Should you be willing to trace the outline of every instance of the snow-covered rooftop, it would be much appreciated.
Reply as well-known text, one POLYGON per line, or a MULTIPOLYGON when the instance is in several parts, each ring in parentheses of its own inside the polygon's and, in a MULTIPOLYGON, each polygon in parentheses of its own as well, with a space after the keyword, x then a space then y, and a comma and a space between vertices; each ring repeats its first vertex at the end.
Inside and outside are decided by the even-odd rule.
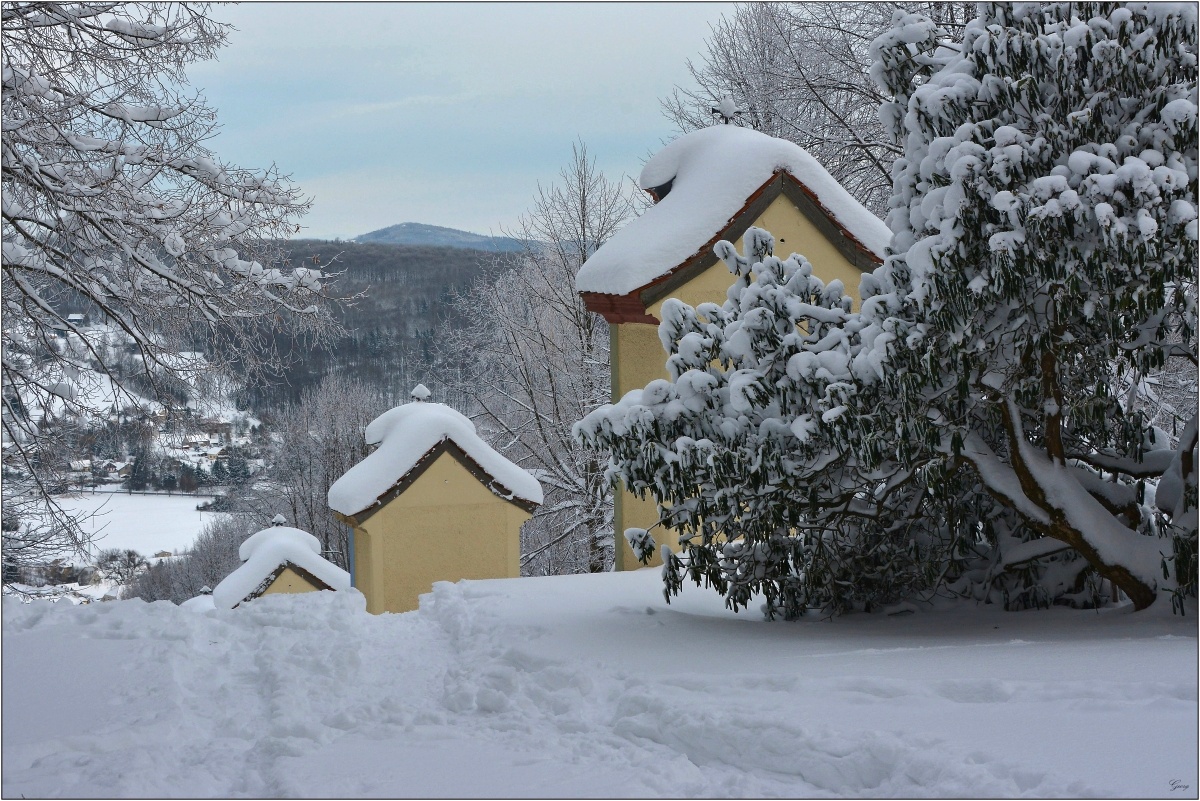
POLYGON ((840 226, 881 259, 891 235, 886 225, 857 201, 810 154, 792 142, 733 125, 716 125, 686 134, 667 145, 645 165, 638 183, 647 190, 670 185, 669 193, 607 241, 587 261, 577 274, 576 290, 624 296, 666 274, 692 256, 739 213, 750 196, 782 169, 806 187, 840 226))
POLYGON ((446 440, 452 442, 493 479, 490 489, 502 498, 522 500, 539 505, 544 500, 541 485, 534 477, 497 452, 480 438, 473 423, 462 414, 443 404, 424 402, 418 400, 384 412, 366 428, 366 442, 380 446, 335 482, 328 493, 330 507, 341 514, 354 515, 371 507, 409 473, 423 457, 446 440))
POLYGON ((274 526, 253 535, 243 542, 239 549, 239 556, 244 563, 215 587, 211 596, 215 607, 229 609, 243 601, 280 567, 287 564, 300 568, 335 590, 348 590, 351 585, 350 574, 320 556, 320 544, 316 537, 299 529, 285 526, 274 526))

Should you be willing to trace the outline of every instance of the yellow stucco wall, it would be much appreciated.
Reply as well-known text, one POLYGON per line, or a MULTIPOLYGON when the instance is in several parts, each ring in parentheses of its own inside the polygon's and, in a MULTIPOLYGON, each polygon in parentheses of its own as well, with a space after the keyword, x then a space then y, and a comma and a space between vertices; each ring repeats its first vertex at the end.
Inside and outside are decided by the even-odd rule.
POLYGON ((315 585, 290 567, 286 567, 283 571, 275 580, 262 594, 285 593, 297 593, 317 591, 324 589, 315 585))
MULTIPOLYGON (((652 380, 668 377, 665 367, 666 354, 659 339, 657 326, 649 324, 627 323, 610 326, 610 356, 612 367, 612 397, 615 402, 628 391, 642 388, 652 380)), ((623 535, 626 528, 632 527, 649 528, 658 518, 655 501, 649 496, 643 500, 626 491, 617 491, 614 496, 615 550, 615 570, 637 569, 643 565, 636 559, 623 535)), ((656 554, 648 564, 652 566, 661 564, 661 560, 656 554)), ((653 531, 660 546, 664 542, 659 531, 653 531)), ((705 278, 710 270, 696 280, 705 278)))
MULTIPOLYGON (((789 199, 781 193, 751 225, 769 231, 776 239, 775 254, 783 259, 795 252, 805 257, 813 266, 814 273, 827 284, 834 279, 841 280, 856 309, 860 301, 859 284, 862 275, 789 199)), ((633 389, 640 389, 652 380, 668 377, 665 367, 666 356, 654 324, 624 323, 610 326, 613 401, 633 389)), ((615 498, 616 570, 636 569, 641 566, 623 536, 625 529, 631 527, 648 528, 658 519, 654 500, 639 500, 629 492, 618 491, 615 498)), ((733 278, 722 261, 669 294, 694 307, 704 302, 724 303, 733 278)), ((677 550, 677 539, 671 532, 652 531, 659 546, 666 544, 677 550)), ((648 306, 647 313, 660 320, 664 298, 648 306)), ((739 237, 734 243, 739 253, 743 252, 744 241, 739 237)), ((662 564, 656 555, 649 565, 662 564)))
POLYGON ((417 609, 419 595, 430 592, 434 581, 518 577, 520 573, 520 528, 531 514, 493 494, 450 454, 443 453, 406 490, 357 527, 354 532, 355 586, 365 595, 369 613, 402 612, 417 609))

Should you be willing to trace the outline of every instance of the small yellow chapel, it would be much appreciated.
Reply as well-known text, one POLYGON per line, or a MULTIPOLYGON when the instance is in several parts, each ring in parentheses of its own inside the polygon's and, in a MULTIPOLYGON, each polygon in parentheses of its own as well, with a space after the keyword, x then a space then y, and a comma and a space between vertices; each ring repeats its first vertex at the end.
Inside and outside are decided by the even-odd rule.
POLYGON ((366 442, 379 447, 343 475, 329 488, 328 501, 338 518, 352 528, 351 557, 353 584, 366 598, 367 611, 374 614, 417 610, 420 595, 430 592, 435 582, 468 579, 517 578, 520 574, 520 529, 544 498, 539 481, 483 442, 470 419, 448 406, 428 401, 430 390, 419 384, 412 392, 413 401, 384 412, 365 429, 366 442))
MULTIPOLYGON (((811 155, 794 143, 733 125, 715 125, 678 137, 649 160, 640 175, 639 185, 656 203, 614 235, 588 259, 577 274, 576 289, 589 309, 604 316, 610 327, 611 384, 613 401, 653 380, 668 377, 665 367, 666 356, 657 334, 663 300, 674 296, 693 306, 706 302, 722 303, 733 278, 712 250, 720 240, 730 241, 742 252, 742 235, 752 226, 769 231, 776 239, 776 255, 783 257, 795 251, 808 259, 821 281, 840 280, 857 306, 860 276, 881 264, 891 233, 885 224, 850 195, 811 155)), ((628 527, 649 528, 657 519, 654 503, 620 490, 615 496, 616 570, 640 567, 622 533, 628 527)), ((658 544, 677 545, 657 529, 658 544)))

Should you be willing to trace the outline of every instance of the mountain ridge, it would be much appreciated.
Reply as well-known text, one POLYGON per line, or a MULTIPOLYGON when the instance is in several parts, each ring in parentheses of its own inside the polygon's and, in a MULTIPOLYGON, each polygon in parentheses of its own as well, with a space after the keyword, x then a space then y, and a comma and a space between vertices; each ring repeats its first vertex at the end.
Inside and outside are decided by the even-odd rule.
POLYGON ((492 252, 509 252, 524 249, 525 243, 520 240, 505 236, 493 236, 478 234, 463 230, 412 222, 404 222, 355 237, 351 241, 363 244, 372 243, 383 244, 416 245, 461 248, 492 252))

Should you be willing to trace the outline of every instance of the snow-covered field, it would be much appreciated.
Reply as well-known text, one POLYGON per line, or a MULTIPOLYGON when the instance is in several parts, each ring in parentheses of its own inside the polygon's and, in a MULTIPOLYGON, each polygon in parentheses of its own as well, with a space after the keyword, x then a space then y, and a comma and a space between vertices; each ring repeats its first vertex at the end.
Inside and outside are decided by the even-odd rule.
POLYGON ((661 598, 657 570, 630 573, 438 584, 416 613, 370 616, 356 591, 265 597, 236 610, 202 612, 134 600, 82 606, 3 600, 3 796, 597 797, 622 796, 1196 797, 1197 783, 1197 620, 1161 613, 1047 611, 1016 613, 964 605, 898 617, 855 615, 832 620, 765 623, 756 613, 733 615, 711 594, 690 588, 669 607, 661 598))
POLYGON ((98 491, 60 497, 55 499, 67 512, 87 516, 82 522, 83 529, 95 535, 93 550, 113 548, 134 549, 145 557, 161 551, 181 552, 189 550, 203 526, 219 513, 197 511, 196 505, 211 500, 211 496, 134 494, 98 491))

